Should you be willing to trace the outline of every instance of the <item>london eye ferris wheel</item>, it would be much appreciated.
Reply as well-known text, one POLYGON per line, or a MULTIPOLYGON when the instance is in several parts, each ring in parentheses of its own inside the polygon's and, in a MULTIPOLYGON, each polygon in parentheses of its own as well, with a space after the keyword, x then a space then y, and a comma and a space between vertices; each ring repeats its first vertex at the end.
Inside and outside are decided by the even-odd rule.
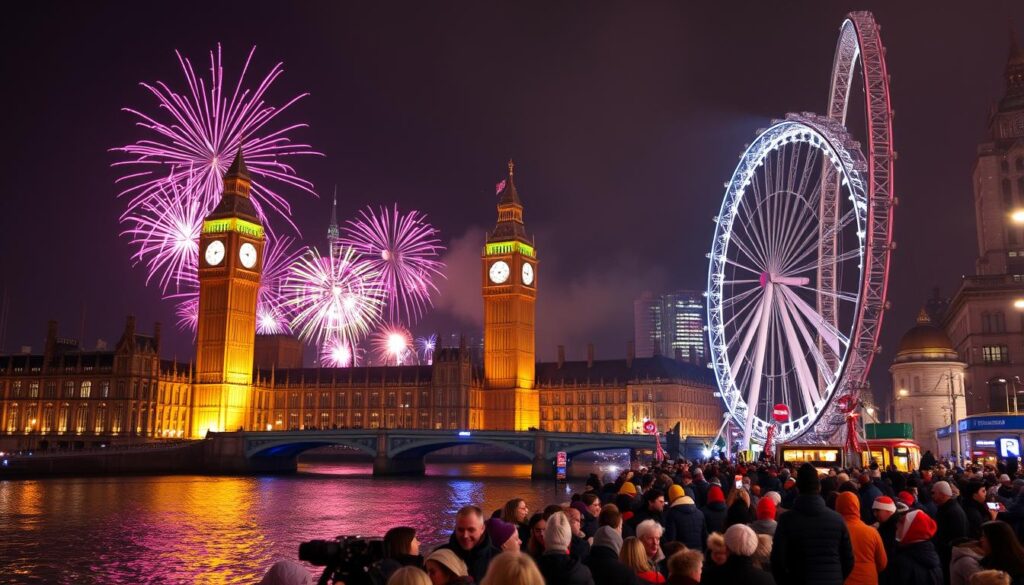
POLYGON ((729 417, 743 430, 743 443, 766 440, 772 424, 775 440, 804 443, 833 443, 845 430, 846 414, 864 386, 876 345, 885 304, 889 260, 892 247, 892 112, 880 28, 870 12, 853 12, 843 21, 834 59, 827 114, 789 114, 761 132, 744 151, 725 192, 709 257, 707 301, 711 361, 729 417), (852 138, 846 123, 852 89, 856 79, 863 79, 865 149, 852 138), (790 413, 783 422, 772 420, 777 405, 790 413))

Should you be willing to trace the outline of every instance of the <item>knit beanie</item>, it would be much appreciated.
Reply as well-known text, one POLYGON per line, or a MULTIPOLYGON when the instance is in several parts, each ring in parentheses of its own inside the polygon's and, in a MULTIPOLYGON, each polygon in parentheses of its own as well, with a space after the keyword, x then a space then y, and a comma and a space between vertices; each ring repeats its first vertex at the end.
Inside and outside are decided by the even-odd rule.
POLYGON ((707 495, 707 503, 724 503, 725 501, 724 494, 721 488, 716 485, 712 485, 709 489, 707 495))
POLYGON ((686 495, 683 489, 679 484, 674 484, 669 488, 668 493, 668 499, 670 503, 675 502, 675 500, 686 495))
POLYGON ((571 541, 571 527, 568 519, 563 512, 557 512, 549 517, 547 523, 544 533, 545 550, 566 553, 569 549, 571 541))
POLYGON ((517 531, 516 527, 509 523, 504 521, 499 518, 492 518, 485 521, 486 533, 490 534, 493 545, 499 548, 507 542, 517 531))
POLYGON ((781 503, 782 498, 780 493, 776 491, 769 491, 764 497, 764 499, 771 499, 775 504, 777 508, 781 503))
POLYGON ((637 492, 635 484, 629 481, 625 481, 618 491, 619 494, 625 494, 635 496, 637 492))
POLYGON ((290 560, 280 560, 272 565, 258 585, 273 585, 284 584, 311 585, 315 582, 306 567, 298 562, 290 560))
POLYGON ((571 503, 570 507, 577 510, 581 513, 581 518, 591 513, 590 512, 585 503, 583 503, 580 499, 571 503))
POLYGON ((748 557, 753 555, 756 551, 759 543, 757 535, 751 528, 744 524, 734 524, 727 529, 724 535, 726 546, 730 552, 739 556, 748 557))
POLYGON ((872 510, 881 510, 896 513, 896 506, 894 501, 889 496, 880 496, 874 499, 872 506, 872 510))
POLYGON ((621 534, 610 526, 601 526, 596 532, 593 538, 592 547, 604 547, 613 550, 618 555, 621 550, 623 542, 621 534))
POLYGON ((756 512, 757 520, 774 520, 776 515, 776 504, 773 498, 764 497, 760 499, 757 505, 756 512))
POLYGON ((900 523, 897 528, 896 540, 902 545, 911 544, 931 539, 935 534, 937 530, 937 526, 934 520, 921 510, 913 510, 908 512, 900 523))
POLYGON ((426 559, 426 561, 433 561, 445 567, 449 570, 457 577, 464 577, 468 576, 468 569, 465 563, 451 549, 444 548, 433 551, 426 559))

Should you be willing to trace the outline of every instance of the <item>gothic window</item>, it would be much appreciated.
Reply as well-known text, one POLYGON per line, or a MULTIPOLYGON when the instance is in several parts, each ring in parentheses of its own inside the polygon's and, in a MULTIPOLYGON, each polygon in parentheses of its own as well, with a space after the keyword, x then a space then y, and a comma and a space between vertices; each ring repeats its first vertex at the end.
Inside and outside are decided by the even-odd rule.
POLYGON ((64 382, 64 397, 74 397, 75 391, 74 382, 69 380, 64 382))
POLYGON ((322 392, 321 395, 320 407, 323 409, 330 408, 331 404, 331 394, 328 392, 322 392))
POLYGON ((1005 333, 1005 318, 1003 313, 1000 311, 993 314, 993 332, 998 333, 1005 333))
POLYGON ((982 312, 982 333, 992 333, 992 322, 991 315, 987 312, 982 312))
POLYGON ((100 383, 101 397, 104 398, 108 398, 110 393, 110 384, 109 380, 105 380, 100 383))
POLYGON ((307 408, 313 408, 314 404, 314 394, 308 391, 305 395, 304 406, 307 408))
POLYGON ((363 407, 363 396, 362 392, 355 392, 353 400, 353 407, 363 407))
POLYGON ((31 398, 37 398, 39 395, 39 381, 31 381, 29 384, 29 389, 28 396, 31 398))
POLYGON ((90 398, 91 394, 91 385, 92 387, 91 381, 83 381, 80 388, 80 398, 90 398))
POLYGON ((1002 186, 1002 197, 1004 205, 1007 209, 1013 207, 1013 202, 1011 188, 1011 183, 1009 179, 1003 179, 1001 184, 1002 186))

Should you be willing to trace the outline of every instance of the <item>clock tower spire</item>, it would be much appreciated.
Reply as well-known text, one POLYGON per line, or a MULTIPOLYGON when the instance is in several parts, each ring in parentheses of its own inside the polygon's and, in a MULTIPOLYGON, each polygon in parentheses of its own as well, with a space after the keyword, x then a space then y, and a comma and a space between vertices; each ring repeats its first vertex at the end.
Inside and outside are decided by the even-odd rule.
POLYGON ((197 338, 196 379, 192 429, 193 436, 202 436, 208 431, 228 431, 252 427, 251 387, 255 336, 257 295, 261 277, 264 243, 264 230, 250 196, 251 180, 240 148, 234 160, 224 177, 222 197, 217 207, 204 220, 199 245, 199 300, 197 338))
POLYGON ((498 430, 526 430, 532 427, 539 428, 539 395, 535 387, 535 305, 537 290, 537 255, 533 239, 527 235, 523 219, 523 209, 514 180, 515 163, 509 160, 507 177, 497 185, 497 224, 487 235, 482 257, 482 290, 484 301, 484 373, 483 410, 475 421, 478 428, 498 430))

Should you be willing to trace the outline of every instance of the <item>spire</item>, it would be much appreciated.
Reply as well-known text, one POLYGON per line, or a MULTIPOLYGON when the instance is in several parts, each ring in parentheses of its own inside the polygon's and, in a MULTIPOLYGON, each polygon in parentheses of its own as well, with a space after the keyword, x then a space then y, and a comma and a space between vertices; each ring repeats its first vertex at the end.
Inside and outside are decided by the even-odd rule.
POLYGON ((1024 54, 1011 21, 1009 27, 1009 49, 1004 74, 1006 85, 1006 93, 999 103, 999 111, 1005 112, 1007 111, 1024 109, 1024 54))
POLYGON ((339 230, 337 222, 336 210, 337 200, 337 189, 335 184, 334 190, 334 194, 332 202, 332 207, 330 223, 328 229, 328 239, 329 245, 333 246, 334 242, 339 238, 339 230))
POLYGON ((504 183, 504 187, 500 193, 499 206, 506 205, 521 205, 514 182, 514 170, 515 164, 511 157, 508 163, 508 175, 504 183))
POLYGON ((248 180, 251 178, 250 177, 246 166, 244 160, 241 146, 240 145, 236 155, 226 174, 224 179, 238 177, 248 180))
POLYGON ((497 207, 498 215, 498 221, 494 229, 488 235, 488 241, 501 241, 516 240, 533 245, 532 241, 526 234, 523 222, 523 207, 518 195, 514 180, 514 173, 515 163, 511 158, 508 162, 508 174, 506 178, 497 184, 497 190, 499 199, 497 207))

